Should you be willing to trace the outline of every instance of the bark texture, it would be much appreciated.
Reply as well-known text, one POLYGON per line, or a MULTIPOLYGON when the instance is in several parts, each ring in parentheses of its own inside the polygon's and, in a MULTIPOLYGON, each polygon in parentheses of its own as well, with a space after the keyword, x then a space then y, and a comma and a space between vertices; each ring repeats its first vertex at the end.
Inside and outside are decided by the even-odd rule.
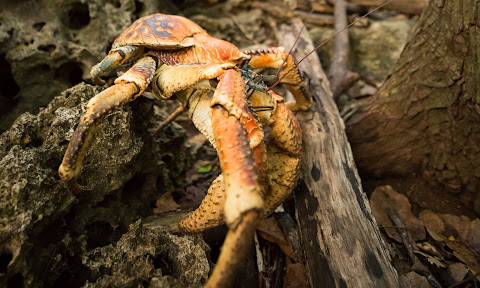
POLYGON ((446 0, 444 1, 431 1, 421 17, 419 26, 401 56, 394 71, 377 95, 365 101, 360 111, 347 122, 347 131, 359 169, 372 177, 403 176, 422 176, 432 184, 440 185, 455 193, 461 193, 462 201, 469 207, 476 206, 476 213, 480 212, 480 201, 477 188, 480 184, 480 173, 478 169, 480 162, 480 127, 479 116, 480 112, 479 75, 479 49, 480 37, 478 25, 480 8, 478 0, 446 0))
MULTIPOLYGON (((386 8, 397 11, 402 13, 415 14, 421 14, 426 5, 427 7, 428 0, 410 0, 408 1, 393 1, 386 6, 386 8)), ((359 5, 367 5, 372 7, 376 7, 381 5, 387 1, 385 0, 352 0, 349 2, 359 5)))
MULTIPOLYGON (((299 65, 300 70, 305 74, 310 91, 316 100, 315 111, 298 112, 297 116, 302 126, 304 147, 302 153, 302 178, 295 192, 296 208, 304 260, 311 287, 399 287, 396 271, 391 266, 389 257, 375 221, 372 217, 369 204, 363 192, 350 148, 344 130, 344 126, 332 97, 328 82, 316 54, 311 56, 299 65)), ((301 21, 294 21, 293 28, 283 25, 279 29, 280 44, 286 47, 291 47, 302 26, 301 21)), ((303 32, 297 44, 294 54, 298 60, 314 49, 311 39, 303 32)))

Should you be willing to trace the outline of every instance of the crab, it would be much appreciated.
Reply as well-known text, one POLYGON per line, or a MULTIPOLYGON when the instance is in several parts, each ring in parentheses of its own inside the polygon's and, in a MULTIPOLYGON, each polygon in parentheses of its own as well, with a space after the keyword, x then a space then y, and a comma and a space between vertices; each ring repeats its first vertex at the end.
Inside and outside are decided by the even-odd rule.
POLYGON ((291 110, 307 110, 313 100, 304 94, 302 77, 291 56, 281 46, 242 52, 231 43, 211 36, 197 24, 181 16, 155 14, 140 18, 116 38, 108 55, 90 71, 93 81, 97 84, 105 84, 100 76, 125 63, 134 63, 131 68, 115 80, 113 85, 92 98, 71 139, 59 169, 59 174, 68 190, 77 193, 83 189, 77 185, 76 179, 82 168, 82 163, 93 135, 93 131, 102 117, 142 95, 163 100, 174 98, 179 100, 196 126, 217 150, 222 172, 212 183, 201 205, 188 217, 179 223, 180 230, 187 232, 198 232, 226 223, 229 229, 215 268, 206 287, 223 287, 229 285, 252 240, 257 221, 273 212, 292 191, 298 180, 302 139, 301 128, 291 110), (255 73, 262 68, 279 68, 279 77, 296 99, 287 103, 264 84, 265 76, 255 73), (263 131, 266 126, 272 127, 267 142, 263 131))

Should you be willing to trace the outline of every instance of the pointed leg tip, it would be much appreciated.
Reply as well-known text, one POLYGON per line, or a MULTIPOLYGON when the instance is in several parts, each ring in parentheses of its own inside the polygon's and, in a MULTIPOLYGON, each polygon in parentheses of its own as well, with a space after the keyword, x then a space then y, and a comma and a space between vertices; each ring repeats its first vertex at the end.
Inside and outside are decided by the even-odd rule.
POLYGON ((72 178, 74 179, 64 180, 64 184, 65 188, 73 195, 78 198, 83 198, 87 196, 93 189, 93 187, 82 186, 78 184, 76 178, 72 178))

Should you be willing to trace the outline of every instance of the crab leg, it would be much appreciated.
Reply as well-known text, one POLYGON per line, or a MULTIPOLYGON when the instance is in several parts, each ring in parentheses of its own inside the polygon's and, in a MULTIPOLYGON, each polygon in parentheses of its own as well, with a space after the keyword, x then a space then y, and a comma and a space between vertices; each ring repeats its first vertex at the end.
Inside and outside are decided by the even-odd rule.
POLYGON ((299 69, 295 67, 295 63, 292 56, 286 53, 283 47, 269 47, 271 48, 247 51, 243 53, 251 56, 249 64, 257 68, 272 68, 281 69, 278 77, 283 78, 280 82, 285 84, 295 98, 295 103, 287 103, 287 106, 293 110, 306 110, 312 105, 312 98, 305 93, 304 86, 304 81, 299 69), (285 77, 283 76, 289 72, 285 77))
MULTIPOLYGON (((212 183, 208 190, 208 193, 202 201, 201 205, 188 217, 180 222, 179 226, 182 231, 189 232, 200 232, 207 229, 215 227, 224 223, 225 188, 223 174, 220 174, 212 183)), ((266 148, 263 139, 263 133, 260 125, 250 111, 249 114, 249 118, 242 118, 240 121, 244 124, 253 153, 254 159, 259 176, 259 181, 263 191, 267 191, 266 170, 266 148)))
POLYGON ((135 65, 119 78, 115 81, 115 85, 108 88, 97 95, 90 100, 87 106, 87 111, 80 121, 74 133, 67 149, 61 165, 59 168, 59 175, 66 183, 67 188, 71 190, 77 190, 76 179, 82 168, 82 162, 92 138, 94 129, 98 124, 100 119, 115 109, 137 98, 149 84, 152 78, 156 68, 156 61, 150 57, 144 57, 138 61, 135 65))
POLYGON ((124 63, 128 59, 129 59, 137 54, 141 48, 137 46, 123 46, 116 49, 112 49, 106 57, 99 63, 92 67, 90 72, 92 79, 92 81, 96 84, 102 85, 106 83, 98 77, 102 74, 124 63))
POLYGON ((225 219, 229 229, 214 271, 206 287, 226 287, 232 281, 234 274, 245 255, 252 241, 257 219, 263 215, 264 207, 261 188, 253 154, 250 145, 245 126, 240 120, 248 117, 248 108, 245 98, 244 83, 238 70, 230 69, 219 77, 220 80, 211 103, 211 116, 216 145, 223 173, 226 197, 225 204, 225 219))
POLYGON ((275 113, 272 117, 273 123, 269 138, 267 145, 267 156, 268 160, 267 164, 268 184, 269 188, 265 198, 265 205, 266 211, 265 215, 269 215, 289 196, 297 182, 299 175, 300 159, 302 143, 302 131, 298 121, 291 111, 286 107, 285 103, 279 102, 275 113))

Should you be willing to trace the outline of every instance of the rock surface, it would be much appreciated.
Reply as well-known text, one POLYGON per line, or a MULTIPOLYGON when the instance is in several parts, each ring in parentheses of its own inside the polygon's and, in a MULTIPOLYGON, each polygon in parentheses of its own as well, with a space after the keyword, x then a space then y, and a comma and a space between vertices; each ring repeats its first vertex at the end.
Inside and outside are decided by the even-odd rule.
POLYGON ((36 113, 38 108, 46 105, 62 91, 89 78, 90 68, 104 57, 114 39, 138 17, 160 11, 161 6, 166 13, 169 6, 166 1, 140 0, 119 0, 107 1, 93 0, 19 1, 5 0, 0 6, 0 132, 5 131, 22 112, 36 113))
POLYGON ((93 189, 87 197, 78 199, 68 193, 57 176, 57 170, 75 127, 86 106, 87 101, 102 89, 83 83, 75 86, 56 98, 36 116, 26 113, 19 117, 10 129, 0 136, 0 229, 0 287, 17 287, 21 285, 29 287, 44 286, 93 287, 118 286, 118 281, 135 285, 155 283, 154 287, 198 286, 206 280, 209 271, 208 248, 202 239, 191 236, 174 236, 158 229, 145 230, 140 223, 128 227, 140 218, 151 214, 153 206, 160 192, 181 185, 184 167, 190 165, 189 148, 184 145, 185 135, 184 129, 174 123, 155 136, 148 132, 167 116, 165 112, 156 108, 153 101, 146 99, 139 99, 128 106, 120 108, 108 116, 101 122, 79 178, 79 183, 93 189))
MULTIPOLYGON (((389 19, 378 21, 370 21, 369 27, 353 27, 348 30, 351 45, 349 59, 351 67, 349 68, 363 76, 368 77, 369 82, 378 84, 378 87, 392 71, 404 47, 408 41, 413 31, 415 21, 408 19, 389 19)), ((316 27, 310 30, 310 34, 316 45, 320 44, 334 34, 334 29, 326 27, 316 27)), ((318 51, 322 65, 324 65, 324 69, 327 70, 330 64, 333 54, 334 40, 328 42, 318 51)))
POLYGON ((239 1, 228 1, 222 5, 212 6, 206 1, 128 0, 55 0, 23 1, 3 0, 0 6, 0 133, 8 129, 19 115, 25 112, 37 113, 39 107, 44 107, 59 93, 76 84, 90 79, 89 72, 92 66, 100 61, 106 54, 115 38, 136 20, 140 17, 155 13, 175 14, 187 16, 209 31, 213 35, 234 43, 242 47, 265 42, 271 34, 267 33, 267 26, 260 10, 252 10, 239 13, 234 20, 228 12, 239 5, 239 1), (249 33, 248 37, 239 32, 238 24, 249 33))

